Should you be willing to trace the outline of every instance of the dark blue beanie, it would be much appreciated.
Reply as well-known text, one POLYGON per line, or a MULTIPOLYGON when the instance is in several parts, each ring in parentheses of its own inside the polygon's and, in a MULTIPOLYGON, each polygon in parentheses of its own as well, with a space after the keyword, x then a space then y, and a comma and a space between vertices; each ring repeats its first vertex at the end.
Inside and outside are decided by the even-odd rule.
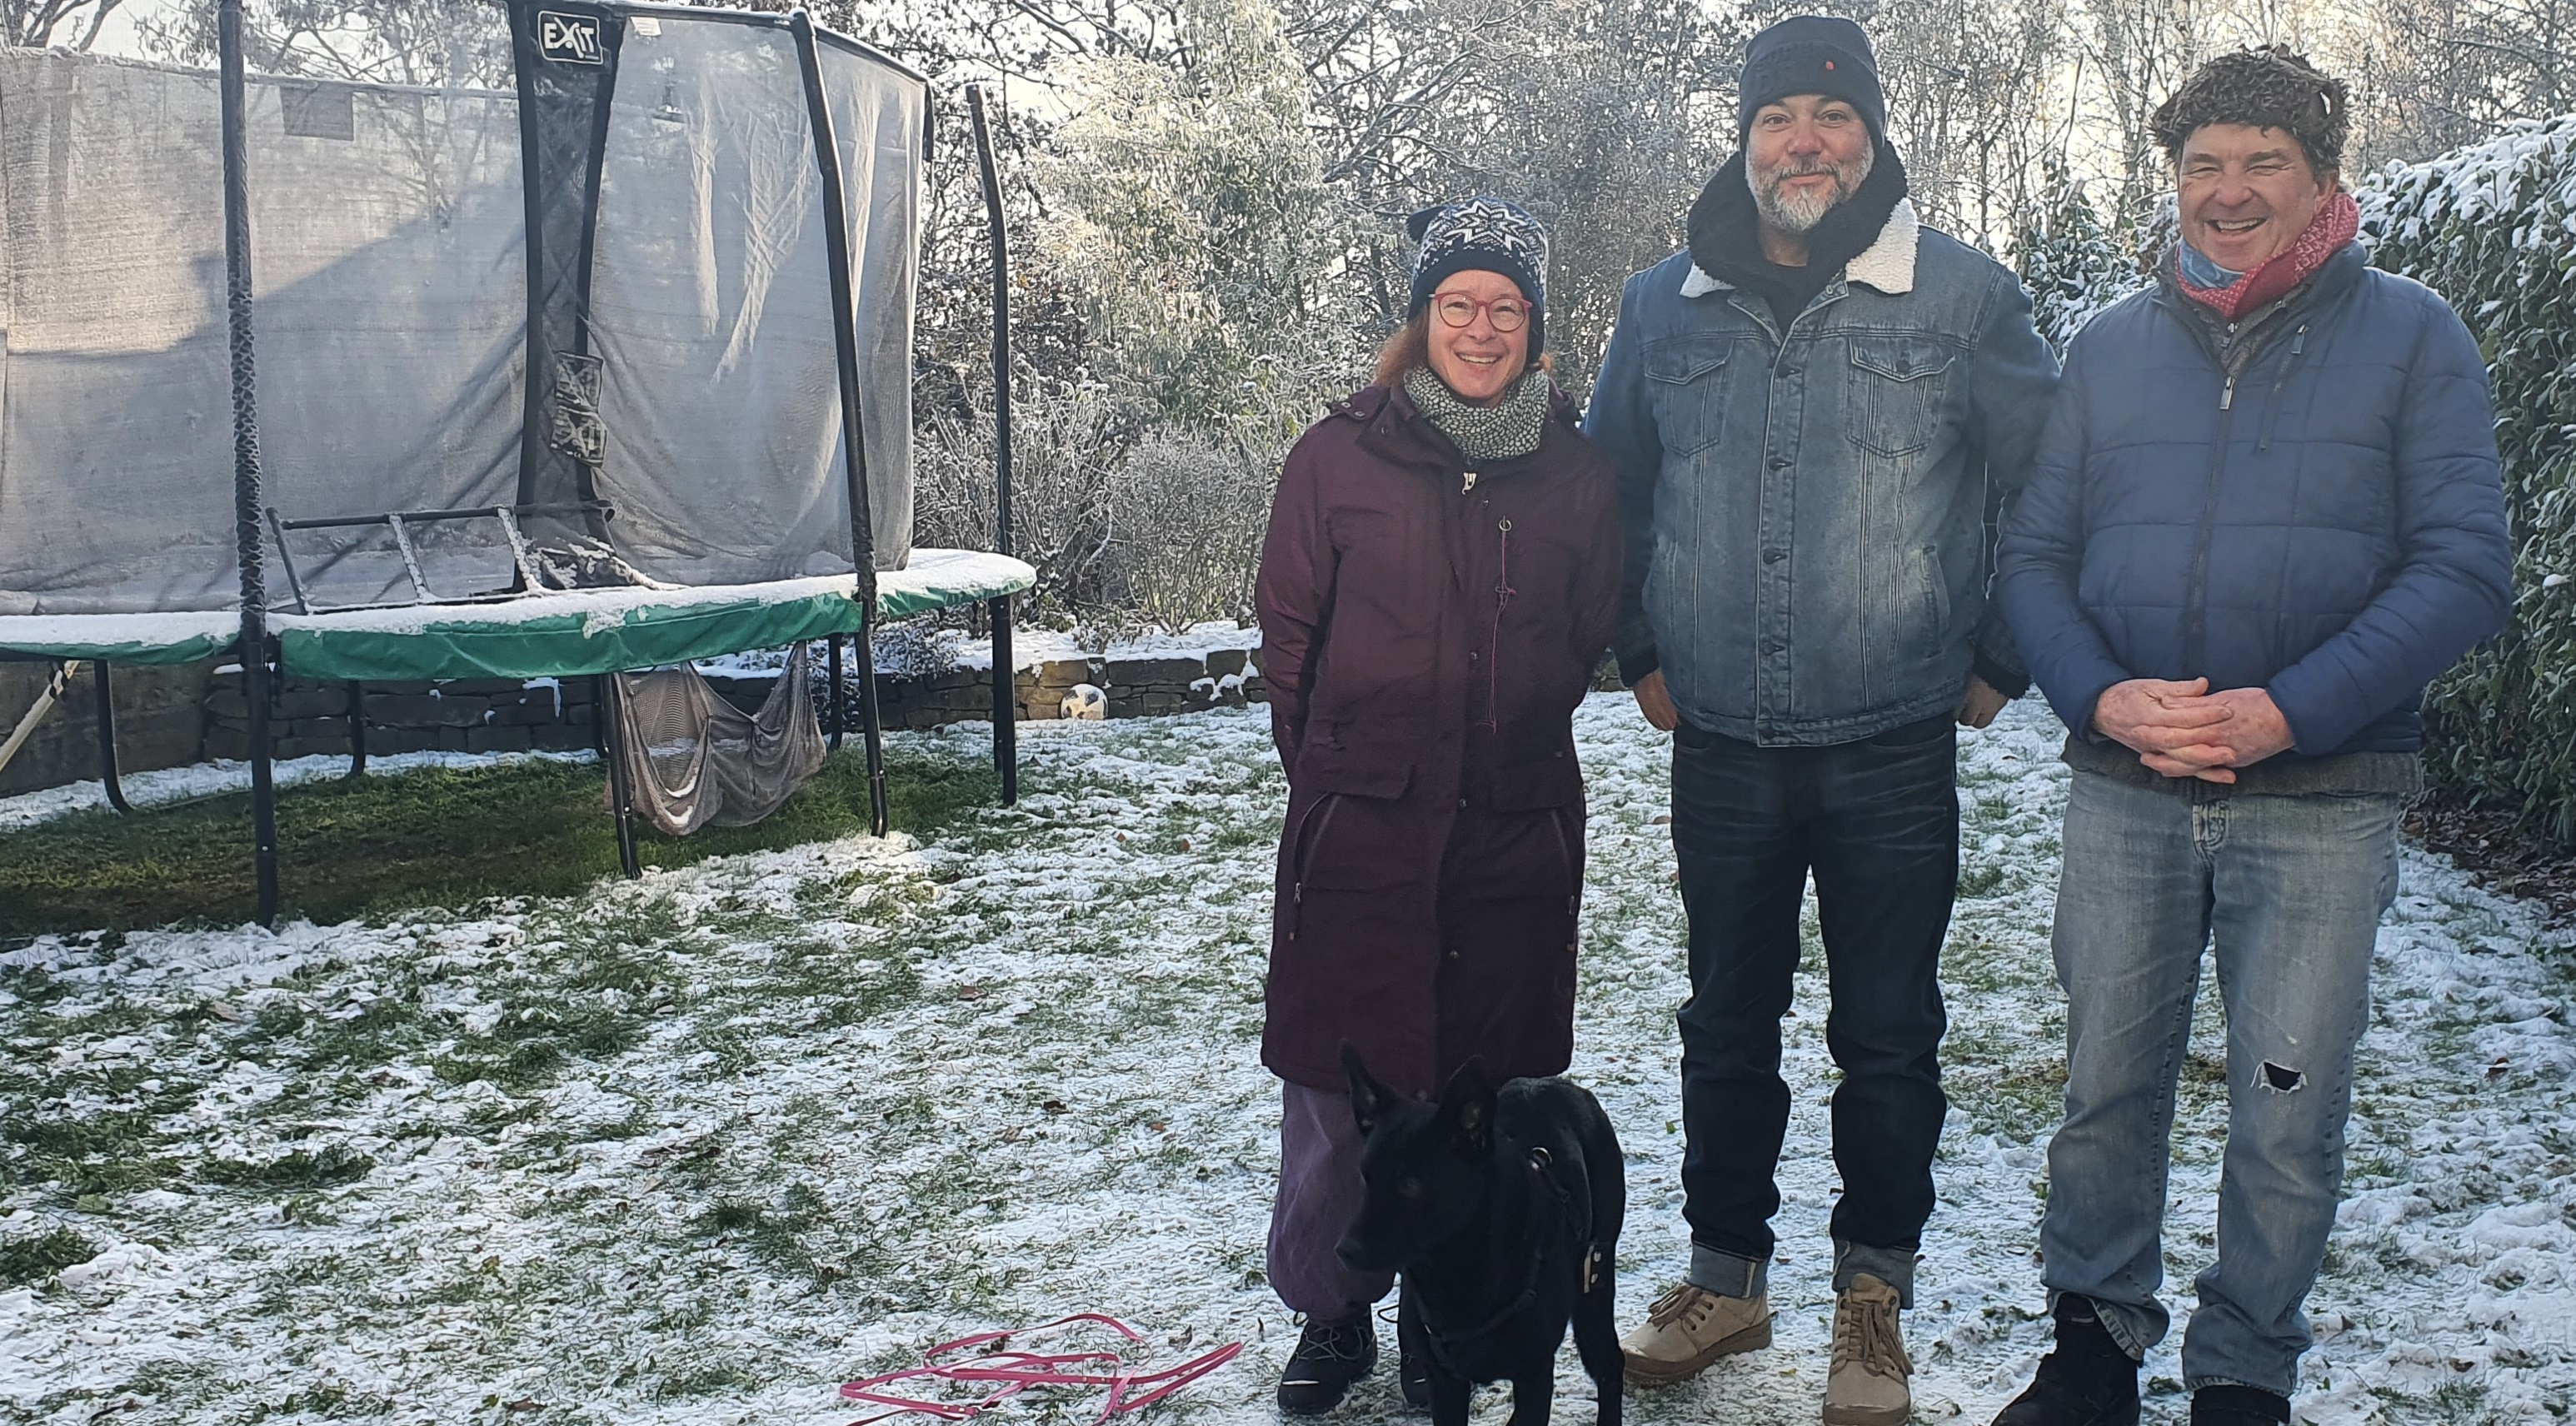
POLYGON ((1798 94, 1818 94, 1847 101, 1859 112, 1874 138, 1885 139, 1886 109, 1872 47, 1866 32, 1856 22, 1838 17, 1806 15, 1783 20, 1763 29, 1749 43, 1739 83, 1739 144, 1748 137, 1755 116, 1764 106, 1798 94))
POLYGON ((1420 244, 1415 261, 1407 321, 1422 315, 1442 281, 1460 270, 1494 271, 1512 280, 1530 305, 1528 353, 1533 362, 1542 350, 1548 241, 1543 225, 1521 206, 1492 196, 1481 195, 1419 210, 1408 219, 1407 234, 1420 244))

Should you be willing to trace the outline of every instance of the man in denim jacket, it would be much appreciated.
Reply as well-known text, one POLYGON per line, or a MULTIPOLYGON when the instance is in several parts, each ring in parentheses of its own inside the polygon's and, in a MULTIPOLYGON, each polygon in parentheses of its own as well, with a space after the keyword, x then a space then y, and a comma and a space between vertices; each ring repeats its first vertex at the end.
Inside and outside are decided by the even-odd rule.
POLYGON ((1686 1380, 1720 1356, 1769 1344, 1766 1277, 1790 1092, 1779 1073, 1780 1020, 1791 1004, 1804 887, 1813 873, 1833 991, 1827 1042, 1843 1075, 1832 1103, 1834 1151, 1845 1189, 1832 1215, 1837 1319, 1822 1419, 1834 1426, 1891 1426, 1909 1416, 1908 1367, 1897 1325, 1934 1195, 1930 1166, 1946 1110, 1936 1054, 1946 1024, 1936 969, 1956 890, 1958 846, 1953 720, 1981 727, 2027 682, 1986 605, 1988 508, 2022 483, 2058 375, 2018 281, 1990 258, 1918 223, 1893 149, 1868 37, 1847 19, 1784 20, 1751 41, 1739 91, 1740 154, 1712 179, 1689 215, 1689 249, 1630 279, 1585 426, 1620 471, 1629 573, 1618 657, 1648 719, 1676 733, 1672 825, 1689 928, 1692 995, 1679 1014, 1691 1271, 1623 1342, 1632 1381, 1686 1380))

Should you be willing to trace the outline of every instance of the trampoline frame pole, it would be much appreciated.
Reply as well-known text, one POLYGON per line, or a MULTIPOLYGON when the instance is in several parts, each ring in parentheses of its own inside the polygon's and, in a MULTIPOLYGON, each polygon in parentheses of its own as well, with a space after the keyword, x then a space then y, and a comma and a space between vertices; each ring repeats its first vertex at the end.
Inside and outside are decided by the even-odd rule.
POLYGON ((363 683, 356 680, 348 680, 345 685, 346 707, 346 723, 350 741, 350 765, 344 777, 352 780, 362 778, 366 772, 368 757, 368 730, 365 713, 363 683))
POLYGON ((846 718, 844 698, 843 635, 834 634, 827 637, 827 679, 829 690, 827 701, 828 722, 827 746, 837 751, 843 743, 846 718))
MULTIPOLYGON (((966 89, 987 215, 992 264, 992 360, 995 394, 996 552, 1009 557, 1013 552, 1012 522, 1011 361, 1009 333, 1009 282, 1007 232, 994 152, 988 129, 984 85, 971 83, 966 89)), ((1007 592, 989 601, 994 699, 994 759, 1001 782, 1002 806, 1017 804, 1016 733, 1016 662, 1012 652, 1013 597, 1007 592)))
POLYGON ((270 712, 272 678, 262 538, 262 476, 253 339, 242 0, 219 0, 218 25, 228 322, 234 440, 235 527, 241 595, 239 648, 248 710, 256 881, 256 921, 273 928, 279 910, 279 873, 270 712))
POLYGON ((854 595, 860 605, 860 625, 852 645, 861 691, 862 731, 866 751, 872 832, 882 837, 888 829, 888 806, 880 711, 873 664, 872 636, 877 617, 877 585, 859 390, 855 296, 845 184, 828 101, 822 81, 818 44, 809 14, 800 7, 789 14, 787 23, 796 41, 820 181, 838 370, 846 485, 854 564, 854 595))
POLYGON ((594 675, 593 707, 600 734, 602 756, 606 766, 621 871, 629 879, 640 878, 640 857, 634 823, 631 775, 627 759, 627 735, 621 674, 612 672, 594 675))
POLYGON ((105 797, 112 808, 120 814, 131 814, 132 809, 122 790, 116 743, 116 725, 109 662, 97 659, 93 664, 97 704, 96 721, 100 762, 100 771, 105 797))

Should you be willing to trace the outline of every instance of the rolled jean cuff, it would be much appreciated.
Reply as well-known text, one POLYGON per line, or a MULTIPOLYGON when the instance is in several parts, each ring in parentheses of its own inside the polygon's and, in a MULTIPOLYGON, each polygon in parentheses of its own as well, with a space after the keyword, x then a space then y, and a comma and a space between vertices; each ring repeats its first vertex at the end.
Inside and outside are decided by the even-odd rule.
POLYGON ((1751 1258, 1693 1242, 1687 1280, 1692 1285, 1721 1296, 1743 1299, 1762 1297, 1767 1291, 1767 1260, 1751 1258))
MULTIPOLYGON (((2168 1324, 2161 1307, 2140 1308, 2076 1293, 2089 1302, 2095 1319, 2131 1359, 2142 1363, 2145 1355, 2162 1341, 2168 1324)), ((2060 1302, 2069 1292, 2051 1287, 2047 1294, 2047 1308, 2052 1319, 2056 1316, 2060 1302)))
POLYGON ((1837 1238, 1834 1242, 1834 1267, 1832 1285, 1837 1294, 1849 1290, 1857 1274, 1866 1273, 1895 1288, 1899 1295, 1901 1307, 1910 1310, 1914 1305, 1914 1280, 1917 1254, 1912 1250, 1875 1247, 1837 1238))

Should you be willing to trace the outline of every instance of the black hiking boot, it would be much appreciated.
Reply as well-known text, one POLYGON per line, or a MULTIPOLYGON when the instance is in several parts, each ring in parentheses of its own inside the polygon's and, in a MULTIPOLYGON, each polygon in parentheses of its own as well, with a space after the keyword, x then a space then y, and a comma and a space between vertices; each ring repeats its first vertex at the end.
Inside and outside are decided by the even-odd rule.
POLYGON ((1277 1390, 1277 1405, 1281 1411, 1295 1415, 1317 1415, 1328 1411, 1341 1402, 1351 1385, 1374 1369, 1378 1351, 1373 1322, 1364 1315, 1356 1320, 1332 1324, 1307 1323, 1287 1364, 1277 1390))
POLYGON ((2291 1419, 2290 1403, 2282 1396, 2256 1388, 2239 1385, 2204 1386, 2193 1393, 2190 1411, 2190 1426, 2285 1426, 2291 1419))
POLYGON ((2090 1299, 2067 1293, 2058 1299, 2055 1317, 2056 1347, 2040 1362, 2032 1385, 1999 1412, 1993 1426, 2136 1426, 2140 1418, 2139 1366, 2101 1324, 2090 1299))

